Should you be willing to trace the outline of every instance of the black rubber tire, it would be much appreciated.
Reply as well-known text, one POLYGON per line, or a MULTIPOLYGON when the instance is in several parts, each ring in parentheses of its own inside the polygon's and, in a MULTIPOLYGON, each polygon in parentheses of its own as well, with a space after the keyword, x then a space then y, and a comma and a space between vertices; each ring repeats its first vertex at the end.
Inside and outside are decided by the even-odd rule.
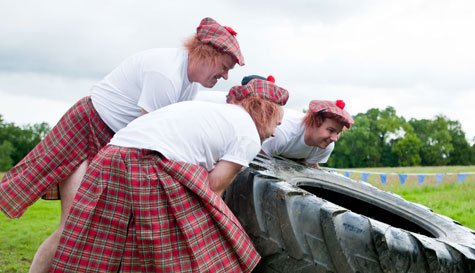
POLYGON ((224 199, 250 236, 262 258, 255 272, 335 272, 339 273, 358 272, 364 273, 395 272, 431 273, 438 272, 475 272, 475 232, 447 217, 434 213, 429 209, 421 205, 409 202, 397 195, 380 190, 365 182, 352 180, 336 173, 332 173, 305 166, 283 158, 271 158, 260 155, 252 162, 250 167, 241 172, 230 187, 225 191, 224 199))

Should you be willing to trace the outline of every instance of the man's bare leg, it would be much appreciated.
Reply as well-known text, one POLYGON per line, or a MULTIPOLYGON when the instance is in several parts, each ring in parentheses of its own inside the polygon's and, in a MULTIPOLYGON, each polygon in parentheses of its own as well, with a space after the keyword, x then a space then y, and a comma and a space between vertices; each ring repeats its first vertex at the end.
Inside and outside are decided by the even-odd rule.
POLYGON ((61 217, 59 226, 40 246, 37 251, 32 262, 29 272, 32 273, 48 273, 50 270, 59 241, 73 201, 83 177, 87 169, 88 161, 86 160, 79 166, 73 174, 63 181, 59 183, 61 202, 61 217))

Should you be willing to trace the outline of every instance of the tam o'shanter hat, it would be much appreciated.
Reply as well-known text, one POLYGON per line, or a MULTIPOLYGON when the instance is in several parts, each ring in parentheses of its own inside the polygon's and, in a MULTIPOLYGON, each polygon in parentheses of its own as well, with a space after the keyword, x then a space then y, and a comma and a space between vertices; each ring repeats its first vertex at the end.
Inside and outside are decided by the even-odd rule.
POLYGON ((246 85, 250 80, 258 78, 256 79, 258 79, 270 81, 274 83, 275 83, 275 78, 271 75, 270 74, 267 78, 257 75, 251 75, 243 77, 242 82, 241 80, 241 85, 246 85))
POLYGON ((230 54, 233 58, 240 66, 244 66, 244 59, 241 53, 240 49, 236 36, 237 34, 231 27, 223 26, 216 22, 214 19, 208 17, 203 19, 200 24, 197 28, 197 36, 199 40, 203 42, 211 45, 222 52, 230 54))
POLYGON ((274 77, 270 76, 264 80, 257 77, 250 80, 245 84, 240 86, 235 86, 231 88, 226 98, 235 97, 239 101, 247 97, 252 96, 257 96, 264 99, 272 101, 280 105, 285 105, 289 97, 289 94, 287 90, 276 85, 274 77))
POLYGON ((350 114, 345 110, 344 111, 345 104, 343 100, 331 101, 316 100, 312 100, 309 105, 309 110, 315 113, 322 113, 326 117, 333 118, 344 124, 345 127, 350 128, 354 122, 350 114))

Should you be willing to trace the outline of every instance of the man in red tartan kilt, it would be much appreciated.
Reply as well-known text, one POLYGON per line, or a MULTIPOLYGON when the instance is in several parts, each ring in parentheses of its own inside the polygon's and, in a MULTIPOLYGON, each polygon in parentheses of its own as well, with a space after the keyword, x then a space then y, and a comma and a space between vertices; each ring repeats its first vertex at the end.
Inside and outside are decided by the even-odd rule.
POLYGON ((229 93, 228 104, 218 104, 207 102, 181 102, 163 108, 138 118, 116 134, 108 145, 99 152, 90 165, 76 196, 53 262, 53 272, 251 272, 260 258, 245 231, 220 196, 244 165, 246 167, 259 151, 263 140, 272 135, 282 118, 282 106, 288 100, 288 92, 269 81, 255 80, 244 86, 234 86, 229 93))
POLYGON ((11 218, 20 217, 28 207, 41 197, 48 199, 61 199, 61 220, 58 228, 38 249, 30 269, 33 272, 47 272, 49 268, 73 199, 89 162, 117 131, 139 116, 174 103, 194 99, 199 85, 210 88, 214 86, 220 78, 228 79, 228 70, 232 70, 235 64, 244 65, 244 61, 233 29, 221 25, 211 18, 204 18, 196 30, 196 34, 186 41, 183 48, 167 49, 152 49, 140 52, 128 58, 102 80, 91 88, 91 95, 80 100, 64 115, 49 135, 3 177, 0 183, 0 210, 11 218))

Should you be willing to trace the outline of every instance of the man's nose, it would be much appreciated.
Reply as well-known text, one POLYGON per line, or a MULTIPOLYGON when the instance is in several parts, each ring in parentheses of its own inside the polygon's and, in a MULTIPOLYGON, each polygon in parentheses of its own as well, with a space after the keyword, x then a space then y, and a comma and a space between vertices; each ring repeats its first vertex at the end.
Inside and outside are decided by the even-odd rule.
POLYGON ((226 80, 228 80, 228 71, 224 71, 226 72, 223 72, 221 76, 226 80))

